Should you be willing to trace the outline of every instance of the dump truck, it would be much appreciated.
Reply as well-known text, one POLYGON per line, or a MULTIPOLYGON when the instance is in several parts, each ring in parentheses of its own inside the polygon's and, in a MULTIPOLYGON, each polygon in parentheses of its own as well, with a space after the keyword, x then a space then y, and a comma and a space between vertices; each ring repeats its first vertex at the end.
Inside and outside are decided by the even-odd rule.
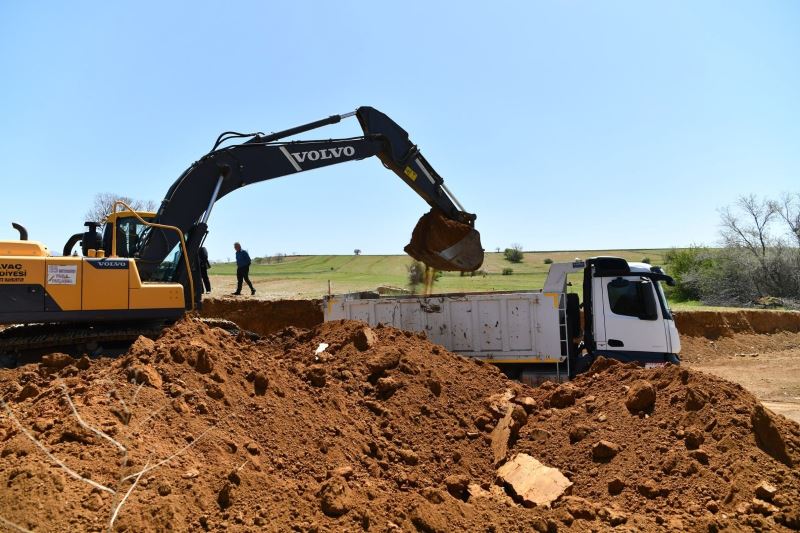
POLYGON ((675 284, 662 268, 644 263, 630 263, 619 257, 596 257, 585 260, 552 264, 542 290, 379 297, 369 292, 327 296, 323 302, 324 320, 329 321, 343 319, 360 320, 374 326, 380 323, 406 330, 425 333, 430 340, 457 354, 497 364, 509 376, 533 384, 545 379, 564 380, 587 370, 598 356, 652 367, 679 363, 680 339, 661 283, 675 284), (569 292, 568 274, 583 273, 583 303, 575 292, 569 292))

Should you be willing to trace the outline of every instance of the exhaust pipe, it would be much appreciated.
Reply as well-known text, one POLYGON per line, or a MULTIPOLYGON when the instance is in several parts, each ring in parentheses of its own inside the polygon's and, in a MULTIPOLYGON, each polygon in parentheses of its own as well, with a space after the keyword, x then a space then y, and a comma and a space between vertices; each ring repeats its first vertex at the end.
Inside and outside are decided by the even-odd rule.
POLYGON ((23 241, 27 241, 28 239, 28 233, 26 229, 26 228, 19 224, 15 223, 12 222, 12 227, 18 231, 20 235, 20 236, 19 240, 23 241))

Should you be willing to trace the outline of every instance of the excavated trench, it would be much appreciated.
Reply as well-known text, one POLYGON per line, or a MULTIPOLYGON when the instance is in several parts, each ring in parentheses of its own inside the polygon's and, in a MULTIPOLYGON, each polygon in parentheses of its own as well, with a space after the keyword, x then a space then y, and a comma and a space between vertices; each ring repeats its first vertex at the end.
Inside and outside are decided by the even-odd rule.
MULTIPOLYGON (((289 326, 308 329, 323 323, 322 300, 287 300, 269 301, 222 299, 210 299, 203 302, 202 316, 227 319, 237 323, 243 328, 263 335, 275 332, 289 326)), ((742 310, 740 311, 700 311, 674 312, 676 325, 681 335, 687 337, 704 337, 712 340, 737 334, 772 334, 780 332, 800 333, 800 311, 742 310)))
POLYGON ((309 329, 323 323, 322 300, 280 300, 274 301, 223 299, 208 299, 203 301, 201 316, 209 318, 220 318, 232 321, 244 329, 263 335, 267 335, 291 326, 296 328, 309 329))

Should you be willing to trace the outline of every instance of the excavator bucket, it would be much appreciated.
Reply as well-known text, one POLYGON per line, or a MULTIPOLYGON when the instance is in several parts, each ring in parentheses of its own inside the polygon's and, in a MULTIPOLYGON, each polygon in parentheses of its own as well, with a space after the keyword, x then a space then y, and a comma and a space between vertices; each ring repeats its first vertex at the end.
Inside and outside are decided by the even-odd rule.
POLYGON ((437 270, 450 271, 475 271, 483 264, 484 254, 480 239, 480 234, 472 226, 447 218, 439 209, 433 208, 429 212, 422 216, 413 231, 411 241, 404 249, 410 256, 437 270))

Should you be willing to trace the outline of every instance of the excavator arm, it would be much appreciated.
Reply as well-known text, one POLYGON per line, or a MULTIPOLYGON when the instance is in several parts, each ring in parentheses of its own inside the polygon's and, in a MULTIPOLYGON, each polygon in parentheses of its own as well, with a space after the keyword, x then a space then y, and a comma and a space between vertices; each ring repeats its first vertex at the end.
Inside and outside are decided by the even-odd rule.
MULTIPOLYGON (((469 271, 479 268, 484 258, 479 235, 474 229, 475 215, 465 212, 445 186, 443 180, 409 139, 408 133, 383 113, 371 107, 360 107, 355 112, 331 117, 268 135, 258 134, 244 135, 231 132, 221 135, 213 149, 187 169, 170 188, 155 217, 154 222, 180 228, 186 237, 188 255, 192 263, 207 233, 207 220, 216 201, 239 188, 259 182, 345 162, 376 156, 431 206, 432 210, 419 222, 406 252, 438 269, 469 271), (353 115, 357 117, 365 135, 353 138, 286 142, 282 139, 334 123, 353 115), (233 138, 247 139, 237 144, 220 148, 221 144, 233 138)), ((163 279, 164 271, 158 268, 178 244, 178 238, 174 233, 153 229, 139 243, 137 257, 138 269, 143 280, 163 279)), ((179 262, 166 276, 168 281, 179 281, 186 287, 186 267, 179 262)), ((190 264, 190 270, 197 271, 197 264, 190 264)))

